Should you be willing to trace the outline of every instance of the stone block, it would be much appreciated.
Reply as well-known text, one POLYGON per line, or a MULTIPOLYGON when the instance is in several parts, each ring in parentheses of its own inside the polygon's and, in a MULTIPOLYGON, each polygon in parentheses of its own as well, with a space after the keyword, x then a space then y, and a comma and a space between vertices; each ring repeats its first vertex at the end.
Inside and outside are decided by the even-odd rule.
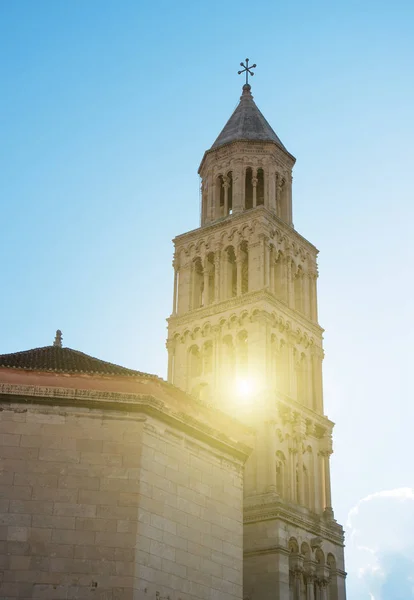
POLYGON ((100 481, 98 477, 81 476, 73 475, 64 475, 59 477, 58 484, 59 488, 70 488, 88 490, 98 490, 100 486, 100 481))
MULTIPOLYGON (((7 526, 7 535, 6 539, 10 541, 17 541, 24 542, 28 540, 29 533, 29 529, 27 527, 11 526, 7 526)), ((0 537, 0 539, 5 539, 3 538, 0 537)))
MULTIPOLYGON (((0 438, 0 447, 3 446, 19 446, 20 444, 21 434, 1 433, 0 438)), ((0 449, 0 453, 1 455, 1 451, 0 449)))
POLYGON ((96 505, 73 503, 61 503, 57 502, 54 506, 54 515, 59 516, 89 517, 96 517, 97 509, 96 505))
MULTIPOLYGON (((95 543, 95 535, 103 535, 99 533, 97 534, 91 531, 68 530, 60 529, 53 529, 52 532, 52 541, 57 543, 78 545, 81 544, 90 545, 95 543)), ((68 519, 71 517, 59 517, 62 518, 68 519)), ((106 535, 111 535, 109 534, 103 534, 106 535)))
POLYGON ((32 542, 48 542, 51 540, 52 536, 52 529, 50 528, 37 528, 32 526, 29 531, 29 541, 32 542))
POLYGON ((0 514, 0 526, 9 526, 26 527, 30 527, 32 518, 31 515, 25 514, 8 513, 0 514))
POLYGON ((10 556, 9 567, 12 571, 27 571, 30 567, 31 556, 10 556))
POLYGON ((117 492, 106 492, 99 490, 96 491, 92 490, 79 489, 78 497, 78 501, 84 504, 101 505, 105 505, 116 506, 118 503, 121 504, 120 499, 120 494, 117 492))
MULTIPOLYGON (((27 500, 31 498, 32 492, 32 488, 29 486, 0 485, 0 498, 18 499, 23 500, 27 500)), ((13 476, 13 473, 9 474, 13 476)))
POLYGON ((117 532, 117 523, 118 523, 116 519, 96 518, 90 518, 76 517, 75 524, 75 529, 83 531, 89 531, 117 532))
POLYGON ((54 488, 57 487, 58 479, 57 475, 40 474, 26 473, 15 473, 14 480, 14 485, 18 486, 19 485, 27 486, 48 487, 54 488))
POLYGON ((22 513, 36 515, 42 514, 49 515, 53 514, 54 503, 49 501, 38 501, 32 500, 28 501, 12 499, 10 500, 9 511, 11 513, 22 513))
POLYGON ((81 453, 75 450, 62 449, 50 448, 45 448, 41 447, 39 450, 38 458, 42 461, 58 462, 67 463, 80 463, 81 453))
POLYGON ((187 567, 183 565, 179 564, 174 561, 163 558, 162 561, 162 569, 165 573, 169 573, 181 577, 185 578, 187 575, 187 567))
POLYGON ((104 518, 108 518, 137 520, 137 508, 133 506, 120 506, 106 505, 102 505, 97 507, 97 517, 104 518))
POLYGON ((101 440, 93 440, 85 438, 86 439, 79 439, 75 440, 76 450, 83 452, 101 453, 102 452, 107 454, 108 450, 104 448, 104 443, 109 443, 101 440))
POLYGON ((67 515, 65 516, 61 515, 55 513, 55 515, 33 515, 32 520, 32 526, 35 528, 40 528, 63 529, 70 530, 75 529, 75 517, 67 515))
MULTIPOLYGON (((40 487, 34 486, 32 494, 32 499, 38 501, 64 502, 73 503, 77 501, 78 495, 78 488, 72 488, 68 489, 54 488, 40 487)), ((31 490, 32 488, 27 488, 31 490)))
POLYGON ((95 537, 95 543, 99 545, 111 547, 134 547, 136 542, 136 534, 126 533, 116 533, 96 532, 95 537))

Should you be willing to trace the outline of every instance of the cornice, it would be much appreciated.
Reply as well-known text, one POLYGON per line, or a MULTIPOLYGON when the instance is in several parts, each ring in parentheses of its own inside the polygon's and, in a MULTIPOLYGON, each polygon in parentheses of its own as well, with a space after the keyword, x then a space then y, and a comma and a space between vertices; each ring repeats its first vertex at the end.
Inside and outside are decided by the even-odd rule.
POLYGON ((324 331, 321 326, 302 315, 297 311, 287 306, 266 289, 253 291, 237 296, 190 311, 182 315, 170 316, 166 321, 172 326, 177 327, 190 323, 226 312, 232 309, 239 310, 258 302, 263 301, 268 303, 282 315, 286 318, 284 320, 293 322, 291 328, 293 332, 297 328, 293 326, 295 322, 313 334, 319 339, 324 331))
POLYGON ((134 413, 142 413, 156 418, 186 433, 223 451, 244 462, 252 449, 242 443, 232 439, 220 431, 183 412, 174 411, 163 402, 152 395, 111 392, 53 387, 13 384, 0 383, 0 402, 7 405, 16 404, 60 407, 85 408, 134 413))
POLYGON ((285 503, 276 501, 265 503, 261 503, 258 497, 258 504, 244 505, 244 524, 252 524, 266 521, 279 520, 301 528, 307 531, 314 536, 319 536, 332 542, 337 545, 344 546, 344 532, 342 527, 335 521, 328 522, 316 514, 308 515, 299 512, 292 506, 285 503))
POLYGON ((279 226, 286 235, 296 238, 310 251, 317 254, 319 251, 315 246, 293 228, 278 217, 266 207, 261 205, 254 208, 235 214, 220 218, 219 220, 207 224, 179 235, 173 239, 173 243, 176 245, 184 240, 190 241, 199 237, 201 233, 206 235, 228 225, 234 225, 243 223, 244 221, 249 222, 253 220, 253 218, 264 217, 271 221, 273 225, 279 226))
POLYGON ((229 150, 235 150, 236 152, 244 149, 249 146, 255 146, 261 148, 263 151, 269 147, 276 150, 278 154, 284 157, 286 167, 292 169, 296 161, 296 159, 289 151, 282 147, 274 141, 270 140, 260 140, 241 139, 230 141, 215 148, 211 148, 205 151, 198 169, 198 174, 200 175, 208 156, 217 155, 221 157, 221 155, 231 154, 229 150))

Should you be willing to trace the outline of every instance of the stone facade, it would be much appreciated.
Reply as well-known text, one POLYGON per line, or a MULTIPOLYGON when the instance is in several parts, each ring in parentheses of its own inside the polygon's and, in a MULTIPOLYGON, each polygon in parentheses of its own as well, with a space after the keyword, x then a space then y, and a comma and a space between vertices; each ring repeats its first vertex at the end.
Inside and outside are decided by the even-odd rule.
MULTIPOLYGON (((108 600, 145 600, 166 598, 186 600, 242 600, 243 515, 242 511, 243 465, 249 449, 220 431, 221 426, 233 435, 248 438, 249 432, 216 410, 214 414, 201 405, 185 406, 182 393, 168 401, 170 387, 165 384, 141 381, 113 382, 105 387, 146 387, 147 395, 93 390, 104 383, 100 378, 83 378, 84 390, 69 387, 62 377, 50 382, 50 374, 16 373, 2 375, 13 382, 0 384, 0 499, 0 597, 14 599, 42 598, 47 599, 98 598, 108 600), (48 387, 28 385, 33 378, 49 382, 48 387)), ((73 386, 80 378, 74 377, 73 386)))

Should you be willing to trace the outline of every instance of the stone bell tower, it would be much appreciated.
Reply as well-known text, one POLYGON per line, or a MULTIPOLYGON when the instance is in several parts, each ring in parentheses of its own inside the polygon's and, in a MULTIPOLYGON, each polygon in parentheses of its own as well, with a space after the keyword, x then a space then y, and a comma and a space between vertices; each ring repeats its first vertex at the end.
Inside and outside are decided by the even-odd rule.
POLYGON ((244 490, 244 595, 251 600, 346 600, 342 528, 334 519, 331 500, 329 456, 332 452, 332 422, 324 415, 322 388, 322 332, 317 315, 317 249, 294 229, 292 218, 292 171, 295 161, 254 103, 250 85, 245 82, 239 104, 211 148, 205 152, 199 170, 202 194, 200 227, 175 238, 173 311, 169 319, 168 348, 168 376, 169 382, 247 422, 256 432, 256 446, 245 467, 244 490))

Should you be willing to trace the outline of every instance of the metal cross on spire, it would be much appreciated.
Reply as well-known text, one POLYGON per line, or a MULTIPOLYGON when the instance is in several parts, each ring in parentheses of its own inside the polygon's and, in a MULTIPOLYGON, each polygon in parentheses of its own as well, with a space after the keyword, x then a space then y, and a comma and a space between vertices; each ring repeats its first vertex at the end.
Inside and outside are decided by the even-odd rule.
POLYGON ((256 63, 249 67, 249 60, 247 57, 245 60, 245 65, 242 61, 239 65, 243 67, 243 70, 238 71, 239 75, 245 72, 246 74, 246 84, 248 84, 248 78, 249 74, 254 77, 254 74, 251 69, 256 68, 256 63))

